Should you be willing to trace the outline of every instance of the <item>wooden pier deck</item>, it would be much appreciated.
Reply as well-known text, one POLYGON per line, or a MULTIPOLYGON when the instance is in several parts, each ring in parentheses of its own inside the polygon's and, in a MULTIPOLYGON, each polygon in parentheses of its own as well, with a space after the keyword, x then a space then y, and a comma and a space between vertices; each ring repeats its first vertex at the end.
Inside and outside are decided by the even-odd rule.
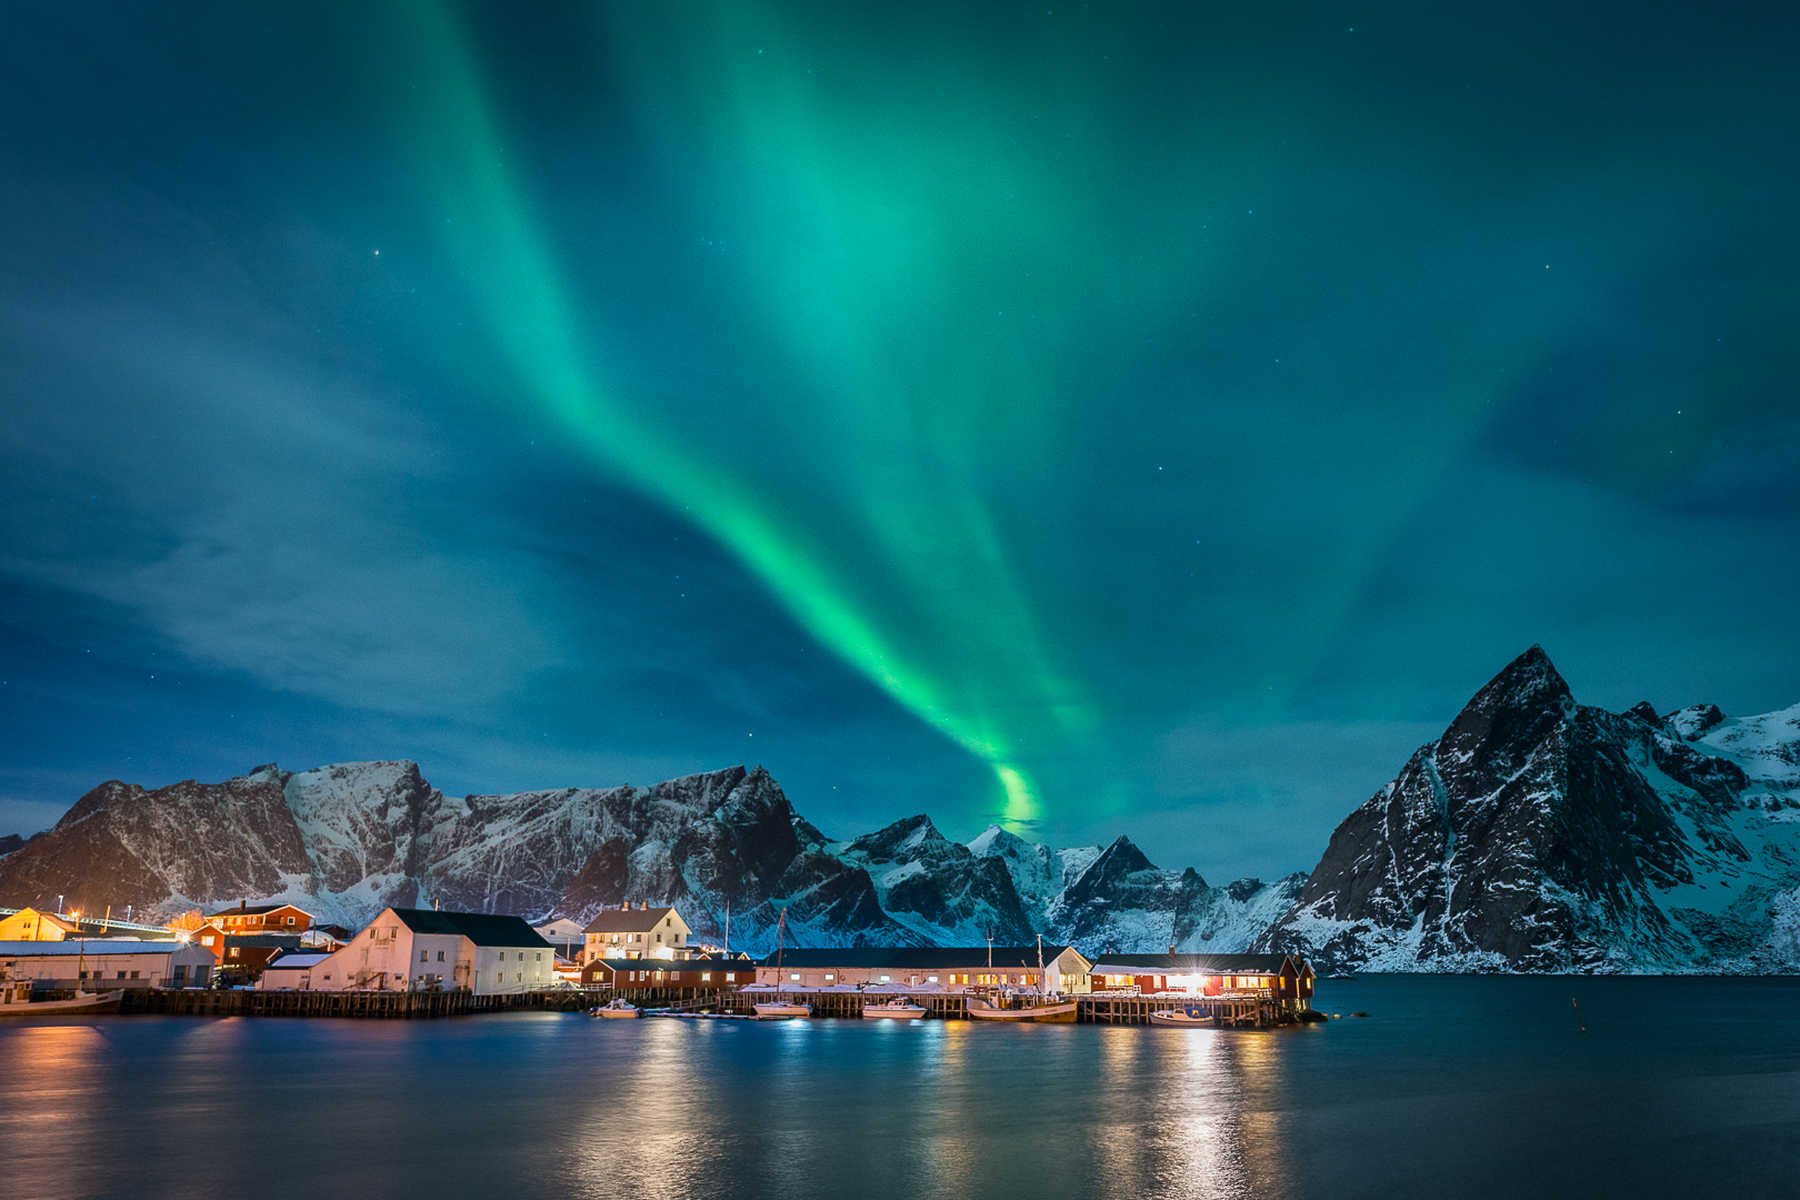
POLYGON ((477 996, 465 991, 422 992, 259 990, 140 989, 125 992, 121 1013, 200 1016, 334 1017, 369 1018, 433 1018, 495 1012, 541 1010, 580 1011, 596 1001, 576 991, 558 990, 477 996))
MULTIPOLYGON (((1214 997, 1149 996, 1120 993, 1075 996, 1078 1023, 1149 1025, 1151 1012, 1195 1008, 1206 1010, 1221 1027, 1263 1028, 1286 1023, 1288 1019, 1272 998, 1241 995, 1214 997)), ((703 997, 691 997, 669 1006, 671 1011, 693 1012, 708 1009, 724 1013, 749 1015, 754 1003, 776 999, 810 1003, 815 1017, 862 1019, 865 1006, 902 998, 926 1008, 925 1019, 968 1019, 965 993, 920 994, 883 992, 871 989, 860 992, 782 991, 778 993, 723 992, 703 997)), ((656 1003, 646 996, 645 1004, 656 1003)))
MULTIPOLYGON (((625 992, 591 988, 548 990, 500 995, 476 995, 466 992, 297 991, 138 989, 126 992, 121 1012, 168 1015, 419 1019, 521 1011, 582 1011, 621 995, 647 1010, 658 1007, 670 1014, 716 1013, 740 1016, 752 1016, 754 1003, 774 998, 807 1002, 819 1018, 860 1019, 866 1006, 903 998, 926 1008, 925 1019, 968 1020, 965 993, 834 992, 793 991, 749 993, 729 989, 695 995, 690 988, 664 995, 648 988, 625 992)), ((1222 1026, 1264 1028, 1289 1021, 1271 998, 1253 996, 1167 997, 1120 993, 1075 996, 1078 1023, 1148 1025, 1151 1012, 1180 1008, 1203 1008, 1222 1026)))

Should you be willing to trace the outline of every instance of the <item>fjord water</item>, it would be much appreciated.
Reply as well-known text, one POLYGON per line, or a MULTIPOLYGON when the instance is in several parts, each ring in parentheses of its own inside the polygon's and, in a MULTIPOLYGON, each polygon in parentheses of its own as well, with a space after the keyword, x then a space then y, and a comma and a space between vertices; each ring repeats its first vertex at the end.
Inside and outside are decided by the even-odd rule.
POLYGON ((19 1197, 228 1195, 765 1197, 1258 1196, 1794 1195, 1800 1186, 1800 980, 1371 977, 1321 984, 1320 1007, 1347 1017, 1326 1025, 1264 1032, 1088 1026, 978 1026, 965 1022, 598 1022, 579 1015, 521 1014, 423 1022, 115 1017, 0 1024, 0 1180, 19 1197))

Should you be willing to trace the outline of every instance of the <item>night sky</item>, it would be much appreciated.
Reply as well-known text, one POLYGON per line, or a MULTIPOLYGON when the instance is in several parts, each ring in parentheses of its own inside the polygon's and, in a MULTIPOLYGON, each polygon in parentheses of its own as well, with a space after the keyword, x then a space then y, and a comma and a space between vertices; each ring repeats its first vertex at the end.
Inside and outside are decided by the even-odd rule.
POLYGON ((1048 4, 510 5, 36 5, 10 13, 0 114, 0 833, 41 829, 99 780, 220 779, 258 765, 410 756, 446 791, 640 783, 741 762, 766 764, 815 824, 844 837, 923 809, 959 839, 995 820, 1059 844, 1131 835, 1155 860, 1220 878, 1311 868, 1330 831, 1511 656, 1540 641, 1587 703, 1761 711, 1800 702, 1800 373, 1795 11, 1624 6, 1048 4))

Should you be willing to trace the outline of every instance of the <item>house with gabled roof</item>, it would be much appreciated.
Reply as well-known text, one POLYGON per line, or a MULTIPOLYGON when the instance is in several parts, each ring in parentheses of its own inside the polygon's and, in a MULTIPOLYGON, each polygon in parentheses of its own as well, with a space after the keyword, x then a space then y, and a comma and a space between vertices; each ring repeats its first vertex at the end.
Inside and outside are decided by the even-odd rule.
POLYGON ((1288 954, 1105 954, 1096 957, 1091 969, 1094 990, 1149 995, 1197 995, 1208 996, 1251 995, 1273 999, 1282 1007, 1294 1010, 1310 1006, 1314 985, 1314 969, 1300 956, 1288 954))
POLYGON ((584 931, 583 965, 602 959, 628 960, 641 958, 686 959, 694 952, 687 942, 692 931, 671 905, 653 906, 641 900, 634 909, 628 901, 616 908, 604 908, 591 919, 584 931))
POLYGON ((951 992, 1007 988, 1065 994, 1085 993, 1089 988, 1090 961, 1070 945, 1033 944, 960 947, 923 947, 790 949, 768 956, 758 966, 757 983, 786 990, 817 988, 921 988, 951 992))
POLYGON ((313 915, 293 904, 279 903, 251 905, 241 901, 237 906, 206 915, 201 925, 217 925, 226 933, 232 935, 261 934, 296 934, 310 929, 314 920, 313 915))
POLYGON ((525 992, 555 986, 554 950, 527 922, 517 916, 389 907, 339 949, 311 967, 308 973, 308 990, 355 990, 410 991, 465 990, 481 995, 525 992))

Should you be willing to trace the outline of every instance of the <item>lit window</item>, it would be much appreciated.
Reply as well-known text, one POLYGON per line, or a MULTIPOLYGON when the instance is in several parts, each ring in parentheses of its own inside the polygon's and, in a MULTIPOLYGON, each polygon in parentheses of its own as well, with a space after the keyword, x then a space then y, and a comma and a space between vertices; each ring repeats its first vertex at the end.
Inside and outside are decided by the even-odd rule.
POLYGON ((931 983, 935 983, 939 982, 939 977, 936 975, 927 975, 927 981, 931 983))
POLYGON ((886 974, 879 975, 879 982, 886 983, 890 982, 890 976, 886 974))
POLYGON ((790 981, 798 982, 800 979, 800 975, 797 973, 790 973, 790 981))
POLYGON ((701 981, 711 981, 711 975, 708 971, 701 974, 701 981))
POLYGON ((828 982, 834 981, 835 977, 835 973, 826 973, 823 978, 828 982))

